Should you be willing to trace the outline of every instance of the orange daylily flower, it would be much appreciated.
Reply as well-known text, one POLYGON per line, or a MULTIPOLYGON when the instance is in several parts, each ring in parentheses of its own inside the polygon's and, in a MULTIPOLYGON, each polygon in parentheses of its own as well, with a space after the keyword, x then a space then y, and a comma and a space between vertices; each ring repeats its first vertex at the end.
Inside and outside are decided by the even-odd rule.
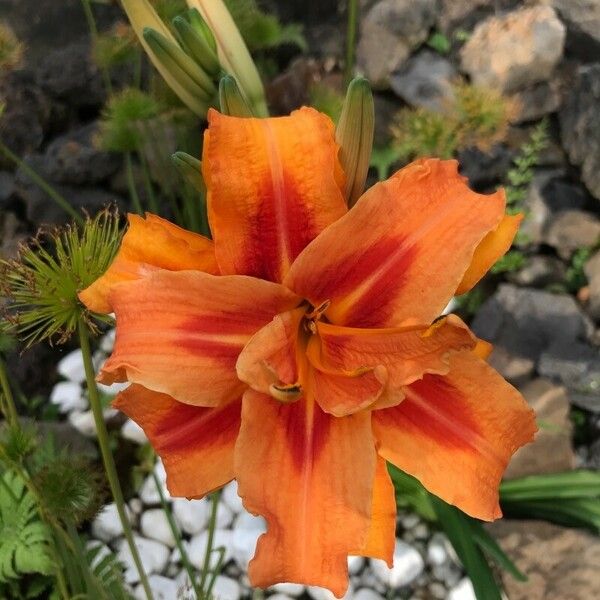
POLYGON ((419 479, 433 493, 475 517, 489 521, 499 517, 498 485, 511 454, 534 437, 534 415, 518 392, 483 361, 489 351, 457 316, 438 317, 453 294, 470 289, 509 247, 520 219, 505 216, 505 194, 480 195, 469 190, 454 161, 418 160, 368 190, 349 212, 343 199, 344 180, 331 121, 314 110, 305 108, 281 118, 241 119, 210 112, 203 157, 213 242, 152 216, 131 218, 120 252, 106 274, 80 295, 91 309, 116 312, 116 347, 99 374, 100 382, 129 381, 133 384, 118 396, 115 405, 140 424, 165 463, 171 495, 198 498, 236 478, 245 508, 266 518, 268 530, 260 539, 248 572, 253 586, 265 587, 284 580, 327 587, 340 597, 347 589, 347 555, 356 553, 392 562, 395 527, 395 500, 386 460, 419 479))

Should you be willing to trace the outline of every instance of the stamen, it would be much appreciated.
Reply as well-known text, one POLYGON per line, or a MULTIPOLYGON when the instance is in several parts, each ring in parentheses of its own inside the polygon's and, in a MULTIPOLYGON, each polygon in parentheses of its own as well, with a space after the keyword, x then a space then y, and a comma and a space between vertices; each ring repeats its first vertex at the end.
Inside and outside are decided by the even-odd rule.
POLYGON ((283 403, 291 403, 296 401, 302 397, 303 392, 302 387, 298 382, 294 384, 271 384, 269 387, 270 394, 277 400, 283 403))

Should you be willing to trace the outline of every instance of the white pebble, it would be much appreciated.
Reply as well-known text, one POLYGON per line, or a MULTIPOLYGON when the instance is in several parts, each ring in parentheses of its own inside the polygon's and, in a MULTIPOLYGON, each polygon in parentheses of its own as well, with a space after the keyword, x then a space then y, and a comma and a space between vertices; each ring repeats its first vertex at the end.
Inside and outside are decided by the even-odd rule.
POLYGON ((291 596, 283 593, 276 593, 269 596, 268 595, 268 600, 289 600, 293 598, 295 598, 295 596, 291 596))
MULTIPOLYGON (((220 554, 217 550, 221 547, 225 549, 222 564, 227 563, 232 557, 231 548, 232 534, 231 530, 216 529, 214 532, 213 547, 209 563, 210 568, 216 568, 220 554)), ((208 539, 208 532, 204 531, 199 534, 192 537, 190 541, 190 545, 188 554, 191 564, 199 570, 203 568, 208 539)))
MULTIPOLYGON (((178 547, 175 547, 172 552, 170 556, 169 562, 172 564, 179 564, 182 562, 182 558, 181 553, 178 547)), ((187 555, 189 556, 189 551, 190 543, 186 540, 182 540, 182 544, 187 555)))
POLYGON ((232 554, 234 559, 240 568, 245 571, 248 569, 248 565, 254 554, 258 538, 263 532, 257 529, 253 529, 235 528, 233 532, 231 544, 232 548, 232 554))
POLYGON ((219 502, 217 508, 216 523, 216 527, 222 529, 228 528, 231 524, 233 520, 234 516, 233 511, 223 502, 219 502))
POLYGON ((176 522, 183 532, 190 535, 194 535, 199 533, 205 529, 208 523, 210 515, 210 502, 205 498, 198 500, 189 500, 182 498, 175 498, 172 505, 174 517, 176 522))
MULTIPOLYGON (((338 600, 336 596, 329 590, 321 587, 315 586, 310 586, 306 588, 309 596, 315 600, 338 600)), ((347 591, 341 600, 351 600, 354 596, 354 590, 350 584, 347 591)))
POLYGON ((259 516, 255 516, 245 511, 240 513, 236 519, 233 526, 234 529, 253 529, 261 532, 266 531, 266 522, 264 518, 259 516))
POLYGON ((355 575, 359 573, 363 569, 365 562, 365 558, 361 556, 348 556, 348 569, 350 575, 355 575))
POLYGON ((126 389, 130 386, 130 382, 116 382, 109 385, 98 383, 97 384, 98 389, 103 393, 109 396, 116 396, 120 392, 126 389))
POLYGON ((238 488, 237 481, 233 480, 223 488, 221 497, 223 501, 232 511, 235 514, 241 513, 244 509, 241 499, 238 494, 238 488))
MULTIPOLYGON (((91 527, 92 536, 96 539, 106 542, 110 542, 123 534, 123 530, 117 509, 116 504, 113 502, 104 506, 93 520, 91 527)), ((126 507, 125 513, 131 520, 131 513, 128 507, 126 507)))
POLYGON ((141 514, 141 513, 143 509, 143 504, 142 502, 139 498, 135 497, 129 501, 128 505, 133 514, 137 515, 141 514))
MULTIPOLYGON (((160 575, 154 574, 147 578, 155 600, 172 600, 177 598, 178 587, 176 582, 172 579, 160 575)), ((142 585, 140 583, 136 588, 134 596, 135 595, 136 600, 146 600, 147 597, 142 585)))
POLYGON ((169 524, 168 519, 163 509, 151 509, 146 511, 142 515, 140 525, 141 532, 145 537, 156 540, 163 543, 172 548, 175 546, 175 538, 169 524))
POLYGON ((216 576, 214 587, 213 586, 212 595, 215 600, 238 600, 241 598, 242 590, 240 584, 235 580, 225 576, 216 576))
MULTIPOLYGON (((305 588, 303 585, 294 583, 279 583, 270 587, 269 589, 282 595, 286 597, 295 597, 299 596, 304 592, 305 588)), ((273 598, 276 596, 271 596, 268 598, 273 598)))
POLYGON ((384 600, 384 598, 374 591, 370 589, 366 588, 360 588, 354 595, 353 600, 384 600))
MULTIPOLYGON (((161 573, 167 565, 169 557, 169 550, 167 546, 157 541, 148 539, 134 534, 134 541, 139 553, 142 564, 147 574, 157 573, 161 573)), ((128 545, 125 540, 122 540, 119 547, 118 554, 118 558, 123 564, 125 568, 125 581, 130 584, 139 582, 139 576, 128 545)))
POLYGON ((64 414, 74 411, 83 411, 88 408, 88 402, 84 395, 80 384, 70 381, 58 382, 54 387, 50 395, 50 402, 59 406, 60 412, 64 414))
POLYGON ((121 436, 125 439, 129 440, 140 445, 147 443, 148 441, 143 429, 137 423, 131 419, 127 419, 121 428, 121 436))
MULTIPOLYGON (((87 437, 96 437, 96 426, 93 414, 91 410, 82 412, 76 411, 71 412, 68 417, 68 420, 71 425, 81 433, 87 437)), ((108 420, 115 417, 118 412, 114 409, 107 408, 103 411, 104 421, 108 420)))
POLYGON ((116 330, 111 328, 106 334, 101 337, 99 345, 99 349, 103 351, 104 353, 108 354, 112 352, 114 345, 116 330))
POLYGON ((447 541, 445 537, 436 533, 431 539, 427 548, 427 559, 429 563, 434 566, 444 565, 449 560, 449 555, 447 549, 447 541))
MULTIPOLYGON (((160 504, 160 496, 156 486, 155 480, 152 475, 148 475, 140 488, 139 495, 144 504, 149 505, 160 504)), ((166 473, 162 461, 158 460, 154 468, 154 473, 156 474, 161 485, 161 489, 167 501, 171 498, 166 485, 166 473)))
POLYGON ((83 359, 83 355, 81 349, 76 349, 65 356, 58 362, 57 369, 58 373, 66 379, 72 382, 81 383, 85 380, 85 372, 83 359))
POLYGON ((371 560, 371 567, 376 577, 383 583, 393 588, 403 587, 406 586, 416 579, 424 571, 424 561, 420 553, 413 547, 398 539, 395 546, 393 561, 393 566, 390 570, 384 560, 371 560))
POLYGON ((463 578, 456 586, 449 591, 447 598, 447 600, 476 600, 476 596, 474 591, 473 586, 469 578, 463 578))

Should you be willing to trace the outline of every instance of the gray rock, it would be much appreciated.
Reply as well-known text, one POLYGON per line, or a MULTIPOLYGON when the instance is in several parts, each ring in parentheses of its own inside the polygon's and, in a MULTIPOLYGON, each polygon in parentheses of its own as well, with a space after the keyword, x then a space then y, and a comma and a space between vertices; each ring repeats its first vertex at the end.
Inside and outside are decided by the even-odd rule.
POLYGON ((415 107, 421 107, 440 112, 447 110, 454 97, 452 86, 452 82, 456 76, 456 71, 452 64, 449 60, 430 50, 422 50, 408 60, 402 68, 392 74, 390 80, 390 86, 395 93, 406 102, 415 107))
POLYGON ((505 473, 505 477, 509 479, 544 473, 554 473, 572 469, 575 465, 575 457, 571 443, 572 425, 569 417, 570 409, 569 399, 564 387, 557 386, 548 380, 544 379, 537 379, 528 384, 521 390, 526 400, 534 410, 540 427, 534 442, 519 449, 513 457, 505 473))
POLYGON ((472 328, 475 334, 514 356, 528 358, 536 362, 542 353, 553 343, 560 344, 588 338, 593 332, 593 325, 572 296, 564 294, 553 294, 543 291, 517 287, 509 284, 501 284, 493 296, 484 303, 472 323, 472 328))
POLYGON ((478 25, 470 39, 466 42, 461 51, 461 67, 468 73, 475 84, 497 89, 503 92, 513 92, 539 82, 548 80, 563 53, 565 36, 565 28, 551 7, 539 6, 511 12, 501 17, 491 17, 478 25))
POLYGON ((548 82, 541 82, 514 94, 511 98, 518 111, 516 116, 512 122, 521 123, 537 120, 545 116, 555 112, 560 108, 562 101, 562 93, 558 82, 555 78, 548 82))
POLYGON ((548 222, 544 236, 544 240, 549 246, 554 247, 563 259, 568 260, 577 249, 585 247, 595 246, 600 237, 600 220, 590 213, 578 210, 567 210, 559 213, 551 217, 548 222))
POLYGON ((437 0, 381 0, 371 7, 362 19, 360 29, 360 38, 357 50, 358 64, 374 87, 380 89, 389 87, 390 75, 400 67, 408 57, 411 51, 424 41, 435 21, 437 13, 437 0))
POLYGON ((596 0, 541 0, 545 3, 554 7, 567 27, 567 47, 568 53, 584 60, 597 60, 600 52, 600 2, 596 0))
POLYGON ((489 361, 490 365, 494 368, 506 379, 514 386, 519 387, 523 385, 531 379, 534 373, 535 367, 535 362, 531 357, 517 356, 512 354, 500 346, 495 346, 489 361))
POLYGON ((503 549, 528 578, 528 582, 522 583, 517 581, 506 572, 502 573, 506 593, 509 600, 556 600, 579 599, 586 600, 600 597, 600 572, 597 567, 600 562, 600 539, 581 530, 560 527, 543 521, 517 521, 503 519, 488 526, 503 549))
POLYGON ((512 282, 522 286, 535 287, 542 288, 552 284, 564 283, 566 275, 566 268, 563 262, 554 257, 545 255, 535 255, 527 258, 525 266, 518 271, 507 274, 507 278, 512 282))
POLYGON ((559 381, 569 389, 569 396, 572 403, 589 411, 600 413, 600 349, 576 340, 555 340, 541 356, 538 367, 539 374, 559 381))
POLYGON ((600 114, 597 109, 600 104, 600 63, 579 67, 575 81, 571 88, 564 105, 559 115, 562 143, 567 152, 570 161, 581 168, 581 176, 584 183, 593 196, 600 199, 600 114))
POLYGON ((476 147, 471 147, 459 151, 458 156, 461 174, 468 178, 470 186, 477 190, 483 190, 490 187, 495 186, 502 181, 511 165, 513 157, 507 147, 502 144, 495 144, 484 152, 484 151, 476 147))

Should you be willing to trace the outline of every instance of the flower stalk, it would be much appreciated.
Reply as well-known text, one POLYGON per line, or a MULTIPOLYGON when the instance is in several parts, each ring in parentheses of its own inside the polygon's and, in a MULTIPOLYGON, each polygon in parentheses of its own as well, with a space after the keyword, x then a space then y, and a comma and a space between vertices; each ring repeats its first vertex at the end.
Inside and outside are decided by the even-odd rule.
POLYGON ((80 317, 77 327, 79 342, 82 351, 88 394, 97 432, 97 437, 105 469, 112 495, 116 505, 121 524, 145 593, 148 600, 153 600, 153 595, 136 546, 134 542, 131 526, 125 510, 125 503, 113 456, 110 449, 109 440, 100 399, 95 380, 95 375, 92 358, 88 328, 84 320, 80 317))

